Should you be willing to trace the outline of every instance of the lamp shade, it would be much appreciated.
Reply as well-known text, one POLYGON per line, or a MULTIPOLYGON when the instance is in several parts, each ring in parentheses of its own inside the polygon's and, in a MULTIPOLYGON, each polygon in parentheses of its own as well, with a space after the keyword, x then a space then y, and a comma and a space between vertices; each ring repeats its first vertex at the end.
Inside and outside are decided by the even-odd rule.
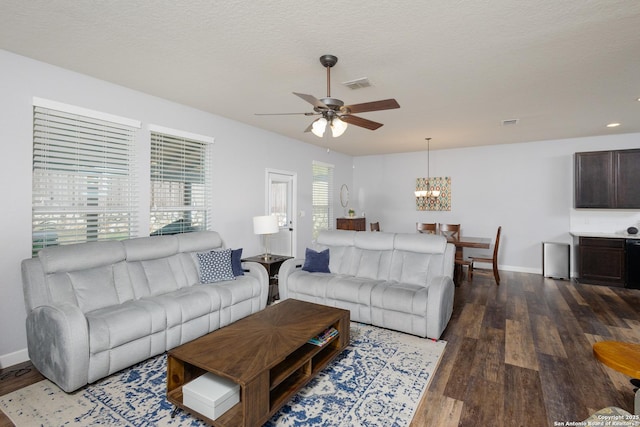
POLYGON ((332 120, 331 124, 332 134, 333 138, 341 136, 346 130, 347 128, 347 123, 341 120, 337 117, 336 117, 332 120))
POLYGON ((276 216, 266 215, 268 216, 259 216, 253 217, 253 222, 254 234, 262 235, 265 234, 274 234, 279 232, 278 220, 276 216))
POLYGON ((311 132, 315 135, 322 138, 325 131, 327 123, 327 121, 323 116, 312 123, 312 128, 311 132))

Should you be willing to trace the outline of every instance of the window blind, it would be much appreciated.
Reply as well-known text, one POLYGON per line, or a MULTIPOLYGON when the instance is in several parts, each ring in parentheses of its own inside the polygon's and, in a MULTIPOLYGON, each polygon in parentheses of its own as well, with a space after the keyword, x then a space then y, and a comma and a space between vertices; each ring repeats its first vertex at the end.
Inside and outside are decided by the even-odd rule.
POLYGON ((212 145, 213 139, 151 126, 151 164, 150 235, 164 235, 211 229, 212 191, 211 179, 212 145))
POLYGON ((312 164, 312 171, 313 175, 312 184, 312 203, 313 239, 317 238, 319 231, 325 229, 332 229, 334 222, 334 216, 332 200, 333 188, 333 176, 334 166, 329 164, 314 161, 312 164))
POLYGON ((137 233, 137 211, 138 207, 135 146, 136 122, 126 119, 114 122, 115 116, 107 116, 111 120, 102 119, 99 112, 83 114, 74 113, 74 106, 67 109, 61 104, 34 101, 33 118, 32 248, 34 255, 39 249, 50 246, 110 239, 120 239, 132 237, 137 233))

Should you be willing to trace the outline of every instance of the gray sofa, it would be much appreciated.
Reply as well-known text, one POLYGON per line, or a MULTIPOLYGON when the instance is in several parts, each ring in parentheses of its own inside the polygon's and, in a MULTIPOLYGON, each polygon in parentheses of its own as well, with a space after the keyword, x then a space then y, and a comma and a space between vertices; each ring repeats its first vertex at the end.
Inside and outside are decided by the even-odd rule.
POLYGON ((228 251, 221 252, 223 244, 218 232, 206 231, 178 235, 149 237, 117 241, 94 242, 47 248, 40 251, 38 257, 22 261, 23 286, 27 313, 26 327, 29 357, 39 371, 67 393, 108 375, 208 333, 265 308, 268 294, 268 279, 265 269, 258 263, 242 263, 241 268, 229 277, 228 251), (200 283, 204 273, 208 274, 206 284, 200 283))
MULTIPOLYGON (((454 294, 453 272, 454 268, 455 247, 447 242, 444 236, 425 234, 403 234, 333 230, 320 232, 313 250, 318 251, 329 250, 329 272, 317 272, 308 259, 293 259, 285 261, 279 271, 279 291, 281 299, 294 298, 350 310, 352 320, 359 322, 396 330, 423 337, 438 339, 444 330, 452 314, 454 294), (305 260, 310 271, 305 271, 305 260)), ((308 255, 318 256, 313 252, 308 255)))

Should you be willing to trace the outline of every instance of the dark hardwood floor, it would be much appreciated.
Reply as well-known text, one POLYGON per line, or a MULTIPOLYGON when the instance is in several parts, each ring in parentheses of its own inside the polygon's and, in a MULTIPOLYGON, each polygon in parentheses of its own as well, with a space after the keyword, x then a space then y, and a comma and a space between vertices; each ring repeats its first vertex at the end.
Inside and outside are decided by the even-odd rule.
MULTIPOLYGON (((555 422, 581 421, 597 410, 609 406, 617 406, 633 413, 633 390, 627 377, 603 365, 592 356, 592 343, 603 340, 640 341, 640 291, 580 284, 574 282, 548 279, 533 274, 501 272, 502 281, 499 287, 489 277, 475 276, 472 283, 463 283, 457 288, 453 316, 442 338, 448 342, 444 356, 413 420, 412 427, 481 426, 554 426, 555 422)), ((0 396, 43 378, 27 363, 0 371, 0 396)), ((11 426, 11 422, 0 412, 0 427, 11 426)))
POLYGON ((603 340, 640 342, 640 290, 633 290, 581 284, 567 281, 546 279, 539 275, 501 271, 501 286, 488 278, 474 276, 473 283, 463 283, 457 288, 453 316, 442 338, 448 342, 443 358, 414 418, 412 426, 528 426, 554 426, 556 422, 581 422, 594 412, 608 406, 617 406, 633 413, 634 395, 629 378, 603 365, 593 357, 592 344, 603 340))

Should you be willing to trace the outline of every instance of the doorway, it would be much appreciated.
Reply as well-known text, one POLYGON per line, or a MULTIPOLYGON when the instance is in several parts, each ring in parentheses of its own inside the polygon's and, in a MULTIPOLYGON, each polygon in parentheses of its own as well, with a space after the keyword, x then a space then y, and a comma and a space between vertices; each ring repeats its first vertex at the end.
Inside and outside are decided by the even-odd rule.
POLYGON ((279 233, 270 236, 271 253, 278 255, 292 256, 296 256, 296 214, 297 174, 294 172, 266 169, 266 210, 267 214, 278 216, 279 233))

